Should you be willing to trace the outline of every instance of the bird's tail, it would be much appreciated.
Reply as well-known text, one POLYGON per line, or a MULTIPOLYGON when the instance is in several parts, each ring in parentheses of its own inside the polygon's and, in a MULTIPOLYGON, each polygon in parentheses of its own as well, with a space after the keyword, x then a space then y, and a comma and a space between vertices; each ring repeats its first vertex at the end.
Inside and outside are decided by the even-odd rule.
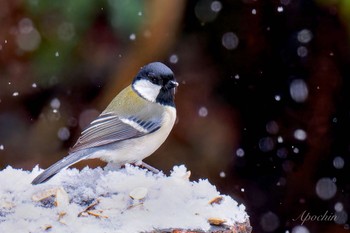
POLYGON ((86 157, 85 153, 82 152, 84 151, 78 151, 76 152, 71 154, 52 165, 36 177, 32 182, 33 186, 34 185, 46 182, 63 169, 68 167, 78 162, 86 157))

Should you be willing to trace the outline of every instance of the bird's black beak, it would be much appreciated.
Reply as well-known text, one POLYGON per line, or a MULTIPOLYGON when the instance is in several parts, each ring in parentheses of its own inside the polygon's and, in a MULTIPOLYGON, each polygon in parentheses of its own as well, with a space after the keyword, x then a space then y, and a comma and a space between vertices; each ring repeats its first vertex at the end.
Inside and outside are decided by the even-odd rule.
POLYGON ((173 80, 170 80, 165 86, 165 88, 171 92, 174 97, 176 90, 175 88, 179 85, 179 83, 173 80))
POLYGON ((173 80, 169 81, 166 85, 167 89, 169 89, 169 90, 174 88, 178 86, 179 84, 179 83, 173 80))

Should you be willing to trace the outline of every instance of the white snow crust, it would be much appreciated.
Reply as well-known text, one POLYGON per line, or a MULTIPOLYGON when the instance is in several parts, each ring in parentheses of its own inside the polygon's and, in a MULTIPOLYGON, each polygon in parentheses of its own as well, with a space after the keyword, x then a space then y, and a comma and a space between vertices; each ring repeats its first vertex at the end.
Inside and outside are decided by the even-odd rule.
POLYGON ((189 181, 190 173, 184 165, 174 167, 169 177, 162 173, 154 174, 146 170, 126 164, 125 168, 115 171, 99 168, 92 169, 87 167, 80 171, 76 169, 67 169, 61 172, 44 184, 32 185, 31 181, 43 170, 37 166, 31 171, 26 171, 9 167, 0 171, 0 232, 28 232, 35 233, 39 232, 92 233, 120 233, 150 232, 156 229, 166 229, 175 228, 207 231, 212 227, 207 220, 212 218, 224 220, 226 224, 231 225, 248 221, 248 217, 243 204, 239 204, 229 196, 220 194, 214 185, 210 184, 207 179, 201 179, 197 181, 189 181), (221 202, 215 203, 210 201, 220 196, 221 202))

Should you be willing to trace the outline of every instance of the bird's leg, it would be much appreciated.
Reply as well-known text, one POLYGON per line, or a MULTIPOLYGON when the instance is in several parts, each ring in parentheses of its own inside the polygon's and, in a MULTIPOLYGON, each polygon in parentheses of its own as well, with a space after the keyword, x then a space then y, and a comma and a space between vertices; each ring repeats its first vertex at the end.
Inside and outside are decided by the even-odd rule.
POLYGON ((160 170, 159 170, 148 164, 142 161, 138 161, 138 162, 134 164, 137 166, 139 166, 145 168, 150 171, 156 174, 160 173, 160 170))
POLYGON ((116 163, 109 162, 104 168, 105 171, 115 171, 120 170, 121 166, 120 164, 116 163))

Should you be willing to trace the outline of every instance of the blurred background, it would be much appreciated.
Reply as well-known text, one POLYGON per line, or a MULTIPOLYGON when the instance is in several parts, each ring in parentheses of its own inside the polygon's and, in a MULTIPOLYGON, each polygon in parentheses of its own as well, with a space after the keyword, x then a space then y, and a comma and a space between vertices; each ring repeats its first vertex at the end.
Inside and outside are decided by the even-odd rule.
MULTIPOLYGON (((349 232, 350 175, 349 171, 350 129, 350 38, 350 0, 198 0, 194 1, 88 0, 83 1, 1 0, 0 8, 0 169, 10 166, 30 170, 36 165, 45 168, 66 155, 69 147, 73 145, 83 129, 98 115, 119 91, 129 84, 142 65, 154 61, 162 61, 173 70, 180 84, 176 96, 178 120, 170 136, 160 149, 145 161, 168 174, 174 165, 185 164, 192 173, 192 179, 207 178, 224 194, 229 194, 246 206, 255 233, 272 232, 298 233, 321 232, 349 232), (315 219, 302 222, 299 216, 303 214, 313 216, 327 215, 328 219, 315 219)), ((91 160, 77 164, 76 168, 104 166, 103 162, 91 160)))

